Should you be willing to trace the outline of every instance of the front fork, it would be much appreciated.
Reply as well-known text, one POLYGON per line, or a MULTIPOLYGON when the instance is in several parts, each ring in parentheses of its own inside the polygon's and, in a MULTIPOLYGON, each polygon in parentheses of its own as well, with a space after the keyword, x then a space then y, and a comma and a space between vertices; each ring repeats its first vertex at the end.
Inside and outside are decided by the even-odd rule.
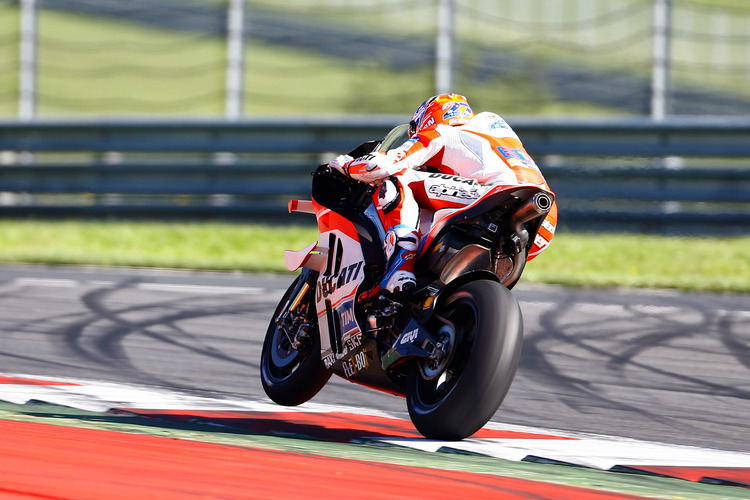
POLYGON ((308 294, 314 291, 317 272, 304 268, 297 286, 291 295, 281 314, 276 318, 275 322, 291 347, 301 353, 306 355, 312 343, 312 337, 310 332, 313 328, 318 318, 313 306, 313 302, 308 294))

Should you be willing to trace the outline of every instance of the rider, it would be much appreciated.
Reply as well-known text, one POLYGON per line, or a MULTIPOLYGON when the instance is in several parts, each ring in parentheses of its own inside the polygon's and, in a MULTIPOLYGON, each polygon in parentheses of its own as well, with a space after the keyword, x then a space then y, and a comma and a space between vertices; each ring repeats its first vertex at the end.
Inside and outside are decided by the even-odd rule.
MULTIPOLYGON (((477 200, 495 185, 534 185, 550 191, 539 169, 509 125, 498 115, 488 112, 474 114, 465 97, 457 94, 439 94, 423 102, 415 112, 409 124, 410 139, 400 146, 387 152, 377 152, 354 159, 343 154, 329 164, 354 179, 379 186, 374 196, 379 215, 387 231, 384 243, 389 265, 380 283, 366 294, 370 297, 385 289, 392 293, 408 290, 416 285, 414 271, 420 233, 420 207, 428 209, 433 214, 443 208, 463 207, 477 200)), ((553 237, 557 220, 557 208, 553 205, 542 225, 528 255, 529 261, 545 249, 553 237)))

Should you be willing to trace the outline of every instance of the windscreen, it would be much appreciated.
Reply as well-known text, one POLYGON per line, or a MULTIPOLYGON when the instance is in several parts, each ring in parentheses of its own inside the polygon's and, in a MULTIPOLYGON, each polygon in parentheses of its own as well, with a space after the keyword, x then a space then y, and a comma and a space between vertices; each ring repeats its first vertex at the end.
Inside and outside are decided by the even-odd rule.
POLYGON ((380 144, 375 150, 377 151, 386 152, 400 146, 409 139, 408 128, 408 124, 400 124, 393 128, 386 136, 380 144))

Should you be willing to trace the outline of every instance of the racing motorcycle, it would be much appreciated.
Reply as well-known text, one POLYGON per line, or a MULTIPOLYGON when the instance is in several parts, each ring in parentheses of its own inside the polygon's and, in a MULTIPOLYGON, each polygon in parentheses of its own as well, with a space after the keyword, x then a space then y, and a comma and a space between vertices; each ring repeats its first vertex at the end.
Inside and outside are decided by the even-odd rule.
MULTIPOLYGON (((285 251, 285 262, 290 272, 302 269, 281 300, 270 323, 263 346, 260 367, 262 384, 268 397, 279 405, 296 406, 313 398, 334 374, 367 387, 405 397, 410 418, 421 435, 434 440, 460 440, 473 434, 491 419, 505 398, 516 372, 522 347, 523 329, 520 307, 510 291, 522 275, 531 243, 553 202, 553 194, 534 186, 496 186, 468 206, 452 210, 424 225, 416 262, 417 286, 394 297, 385 292, 376 297, 361 299, 380 279, 387 263, 382 243, 385 233, 372 200, 373 187, 352 179, 323 164, 313 172, 311 200, 290 200, 289 211, 315 214, 321 239, 299 251, 285 251)), ((349 153, 352 158, 398 146, 408 138, 405 124, 392 130, 382 141, 368 141, 349 153)))

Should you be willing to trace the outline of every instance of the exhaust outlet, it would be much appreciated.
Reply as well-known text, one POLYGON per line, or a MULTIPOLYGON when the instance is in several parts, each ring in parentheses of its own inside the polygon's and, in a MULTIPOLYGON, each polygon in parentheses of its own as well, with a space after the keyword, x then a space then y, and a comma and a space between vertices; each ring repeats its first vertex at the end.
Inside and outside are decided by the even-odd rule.
POLYGON ((541 192, 537 193, 517 210, 513 217, 513 220, 516 225, 524 223, 538 216, 547 214, 546 213, 552 208, 553 198, 549 193, 541 192))

